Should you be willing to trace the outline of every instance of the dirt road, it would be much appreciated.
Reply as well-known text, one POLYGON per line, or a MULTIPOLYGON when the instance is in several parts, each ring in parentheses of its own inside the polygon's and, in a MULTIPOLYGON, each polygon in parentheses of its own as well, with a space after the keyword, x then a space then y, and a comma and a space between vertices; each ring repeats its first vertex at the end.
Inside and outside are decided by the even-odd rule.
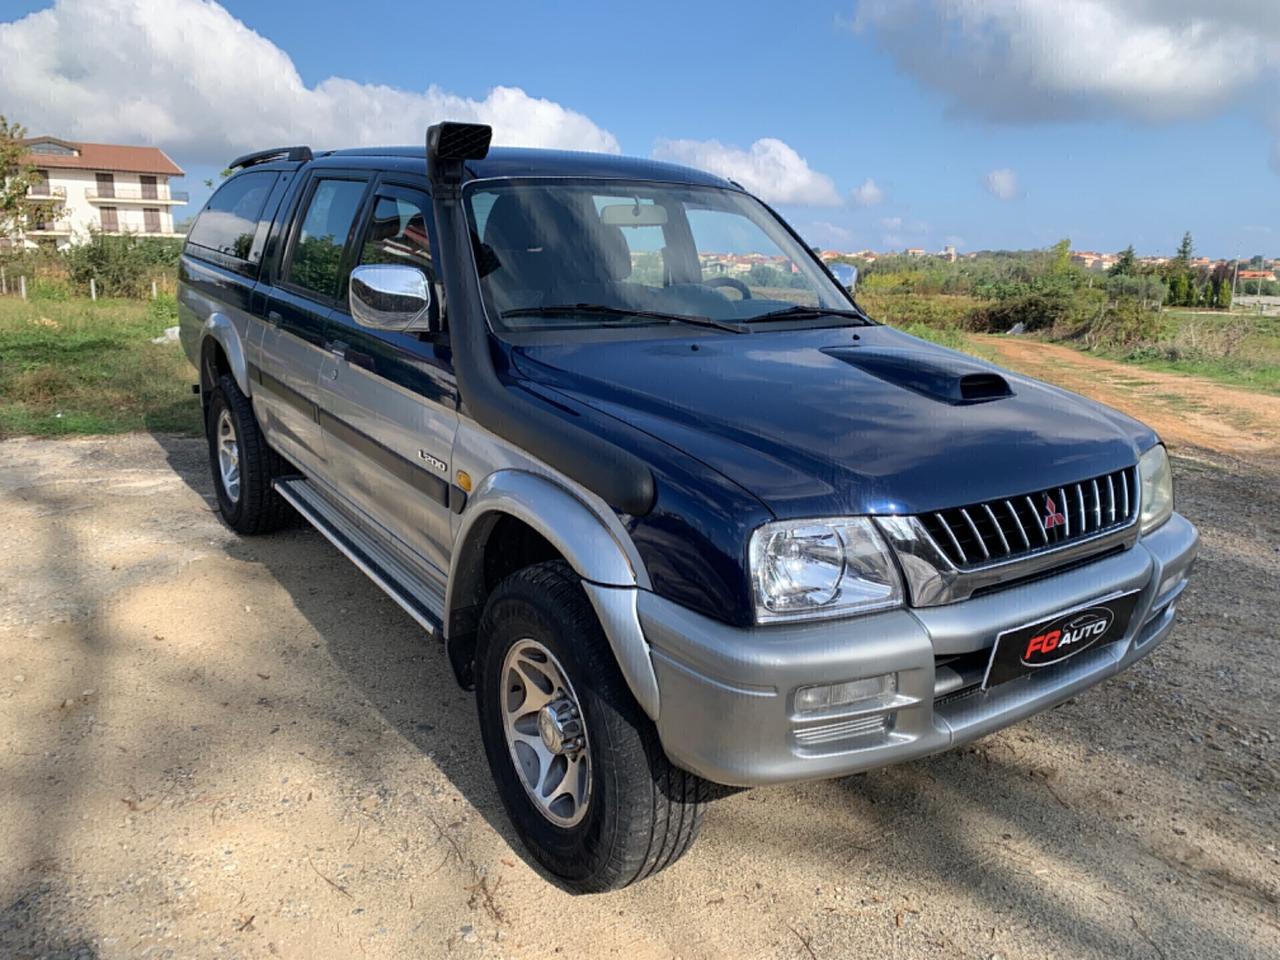
POLYGON ((692 854, 661 876, 619 894, 576 899, 551 886, 528 865, 499 808, 483 758, 470 696, 455 689, 442 651, 317 534, 303 528, 252 541, 231 536, 214 515, 200 441, 136 435, 96 440, 3 442, 0 454, 0 958, 723 957, 1043 957, 1230 958, 1280 956, 1277 748, 1280 653, 1275 625, 1280 567, 1280 489, 1276 475, 1206 451, 1177 461, 1180 503, 1204 533, 1203 559, 1173 639, 1135 669, 1070 703, 966 749, 855 779, 747 792, 716 803, 692 854))
POLYGON ((992 351, 998 363, 1097 399, 1150 424, 1169 445, 1194 446, 1252 460, 1280 462, 1280 396, 1227 387, 1205 379, 1144 368, 1096 357, 1062 346, 1023 337, 981 336, 974 338, 992 351))

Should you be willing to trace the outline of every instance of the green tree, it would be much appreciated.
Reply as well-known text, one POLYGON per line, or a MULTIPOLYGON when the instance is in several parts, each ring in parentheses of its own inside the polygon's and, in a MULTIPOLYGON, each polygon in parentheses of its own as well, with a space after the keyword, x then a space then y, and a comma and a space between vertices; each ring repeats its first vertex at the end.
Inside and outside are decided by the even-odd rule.
POLYGON ((1175 255, 1175 259, 1183 264, 1187 264, 1191 261, 1194 251, 1191 233, 1188 230, 1184 235, 1175 255))
POLYGON ((35 165, 23 162, 27 152, 25 144, 26 129, 17 123, 10 123, 4 115, 0 114, 0 237, 11 237, 21 229, 30 210, 31 205, 27 192, 35 178, 36 170, 35 165))
POLYGON ((1117 260, 1108 271, 1110 276, 1135 276, 1138 272, 1135 249, 1131 244, 1119 253, 1117 260))
POLYGON ((1064 238, 1053 245, 1050 251, 1051 259, 1051 272, 1055 275, 1063 275, 1069 273, 1071 256, 1071 243, 1069 238, 1064 238))

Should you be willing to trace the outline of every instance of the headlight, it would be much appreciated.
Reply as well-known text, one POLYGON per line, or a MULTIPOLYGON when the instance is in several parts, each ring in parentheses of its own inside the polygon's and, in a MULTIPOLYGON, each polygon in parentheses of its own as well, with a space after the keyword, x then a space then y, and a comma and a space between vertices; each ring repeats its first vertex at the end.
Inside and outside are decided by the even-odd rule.
POLYGON ((754 532, 749 549, 757 622, 839 616, 855 612, 896 606, 902 602, 902 587, 891 556, 870 518, 842 518, 838 519, 779 522, 764 525, 754 532))
POLYGON ((1171 468, 1164 445, 1157 445, 1141 457, 1139 463, 1140 491, 1140 529, 1143 534, 1149 533, 1169 519, 1173 511, 1173 494, 1171 468))

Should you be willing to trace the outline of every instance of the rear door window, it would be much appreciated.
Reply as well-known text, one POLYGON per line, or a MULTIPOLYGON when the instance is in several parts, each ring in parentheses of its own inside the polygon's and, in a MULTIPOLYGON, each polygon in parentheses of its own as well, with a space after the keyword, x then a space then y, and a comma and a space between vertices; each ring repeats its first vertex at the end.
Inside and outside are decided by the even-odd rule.
POLYGON ((299 227, 284 278, 286 282, 328 299, 336 299, 341 287, 341 269, 344 251, 366 187, 364 180, 322 178, 315 182, 299 227))
POLYGON ((261 256, 262 244, 254 244, 266 202, 278 178, 276 172, 260 171, 239 174, 224 183, 213 195, 190 229, 188 246, 198 248, 190 251, 199 257, 203 249, 245 263, 256 263, 261 256))

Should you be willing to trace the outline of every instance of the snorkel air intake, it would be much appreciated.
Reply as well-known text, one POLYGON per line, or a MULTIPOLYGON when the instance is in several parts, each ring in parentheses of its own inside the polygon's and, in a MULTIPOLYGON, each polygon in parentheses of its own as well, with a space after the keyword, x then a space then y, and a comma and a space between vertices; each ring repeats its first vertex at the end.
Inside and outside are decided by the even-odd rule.
POLYGON ((471 238, 461 207, 461 188, 466 160, 483 159, 488 153, 492 131, 488 125, 442 122, 427 129, 426 160, 440 249, 436 251, 444 284, 455 373, 462 401, 469 415, 487 429, 517 445, 589 489, 618 511, 638 516, 648 514, 656 497, 652 472, 637 456, 566 420, 524 401, 500 381, 493 367, 490 339, 473 259, 471 238))

